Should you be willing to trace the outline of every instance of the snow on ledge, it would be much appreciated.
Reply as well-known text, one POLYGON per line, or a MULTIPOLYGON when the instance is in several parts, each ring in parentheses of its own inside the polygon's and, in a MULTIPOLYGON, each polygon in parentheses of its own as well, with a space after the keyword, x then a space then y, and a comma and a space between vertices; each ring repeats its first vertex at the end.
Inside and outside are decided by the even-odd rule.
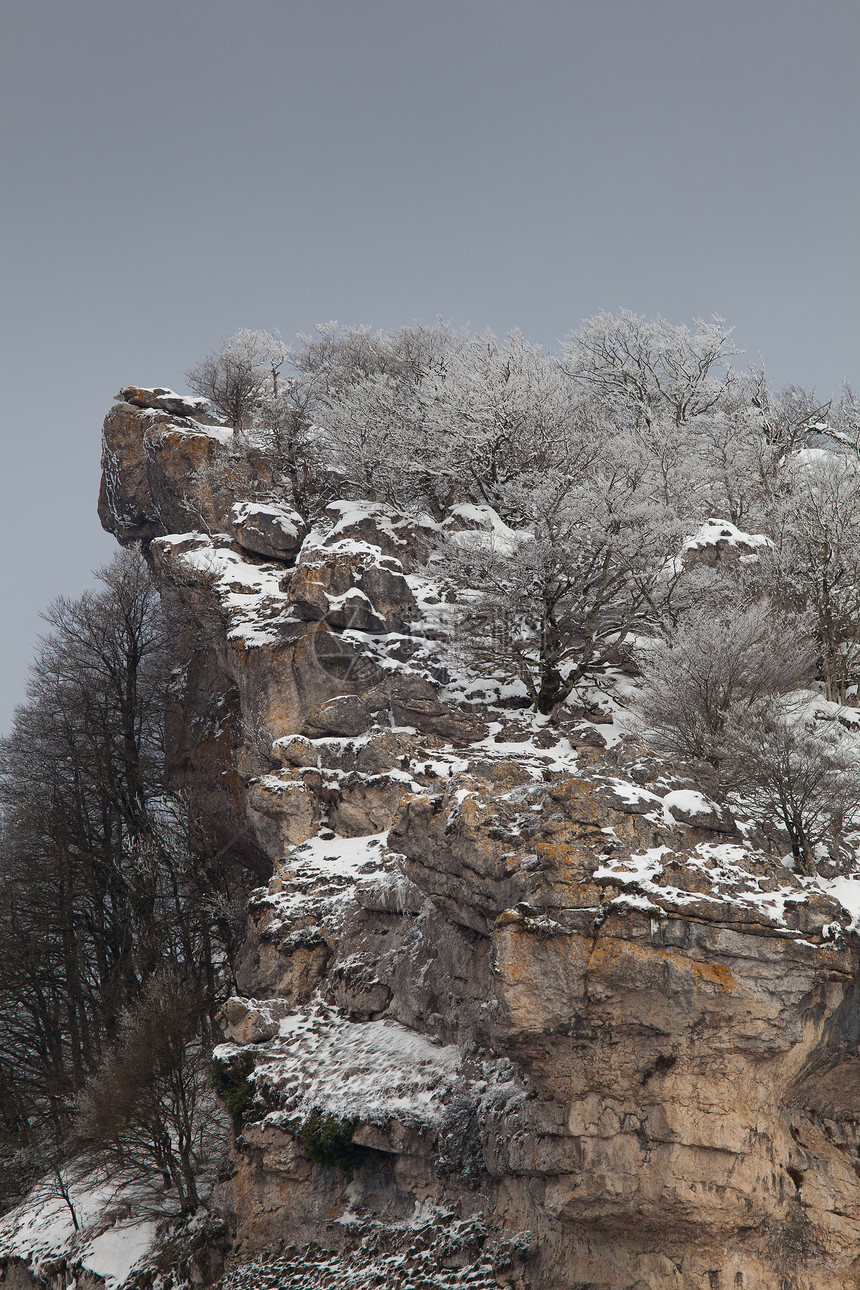
POLYGON ((685 539, 682 545, 682 551, 694 550, 725 543, 728 546, 743 546, 754 549, 773 545, 771 540, 764 534, 750 534, 741 530, 729 521, 711 517, 705 522, 696 534, 685 539))
MULTIPOLYGON (((277 1091, 284 1110, 271 1112, 266 1121, 273 1123, 318 1111, 377 1124, 393 1119, 417 1127, 436 1124, 443 1118, 453 1085, 458 1082, 462 1054, 456 1044, 444 1046, 393 1020, 356 1022, 319 1001, 307 1009, 296 1010, 280 1021, 280 1036, 256 1050, 255 1081, 277 1091)), ((229 1044, 216 1049, 216 1055, 228 1058, 237 1050, 229 1044)))

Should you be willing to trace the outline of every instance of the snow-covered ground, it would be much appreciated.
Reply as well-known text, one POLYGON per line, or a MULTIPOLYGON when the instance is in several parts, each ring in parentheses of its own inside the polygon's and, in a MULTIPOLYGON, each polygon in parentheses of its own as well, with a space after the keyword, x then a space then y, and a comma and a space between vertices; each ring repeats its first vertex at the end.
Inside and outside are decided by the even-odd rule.
MULTIPOLYGON (((640 853, 614 859, 598 866, 593 875, 597 882, 609 882, 630 890, 615 899, 621 904, 660 911, 667 903, 673 906, 699 905, 703 902, 723 903, 727 900, 745 909, 759 921, 789 936, 802 938, 802 933, 790 927, 786 917, 788 908, 805 903, 809 895, 817 891, 832 897, 841 904, 847 915, 845 930, 856 930, 860 919, 860 876, 825 878, 820 876, 800 877, 785 869, 786 881, 779 884, 757 859, 755 851, 735 842, 707 842, 685 852, 683 858, 684 869, 702 873, 702 890, 690 891, 672 884, 671 876, 664 876, 664 859, 674 855, 668 846, 654 847, 640 853)), ((838 924, 829 934, 836 935, 838 924)))
POLYGON ((79 1226, 76 1232, 70 1208, 61 1196, 52 1193, 47 1181, 39 1187, 21 1204, 0 1219, 0 1258, 20 1258, 37 1277, 42 1269, 64 1258, 71 1267, 78 1266, 102 1278, 109 1290, 116 1290, 126 1282, 133 1270, 146 1260, 156 1238, 157 1222, 153 1217, 129 1218, 129 1214, 139 1213, 134 1192, 110 1182, 90 1177, 69 1185, 70 1197, 79 1226))
POLYGON ((261 1259, 241 1265, 222 1282, 222 1290, 369 1290, 369 1286, 382 1290, 493 1290, 511 1284, 509 1276, 496 1276, 495 1267, 509 1268, 517 1253, 525 1253, 531 1243, 530 1233, 519 1233, 512 1242, 487 1239, 488 1232, 479 1218, 458 1220, 426 1203, 418 1205, 411 1223, 379 1225, 346 1211, 335 1222, 349 1230, 356 1245, 339 1251, 313 1248, 290 1249, 279 1257, 261 1259))

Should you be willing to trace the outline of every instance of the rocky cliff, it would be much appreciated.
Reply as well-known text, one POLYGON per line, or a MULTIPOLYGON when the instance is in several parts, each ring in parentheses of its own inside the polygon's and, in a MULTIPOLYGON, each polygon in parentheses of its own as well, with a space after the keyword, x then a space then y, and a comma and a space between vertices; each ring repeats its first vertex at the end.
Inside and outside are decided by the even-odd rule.
MULTIPOLYGON (((260 878, 251 902, 240 995, 227 1004, 221 1060, 254 1095, 236 1122, 232 1175, 219 1185, 218 1202, 233 1235, 231 1286, 503 1286, 550 1290, 825 1290, 860 1285, 860 1009, 857 999, 858 942, 839 882, 795 876, 747 821, 730 818, 685 778, 599 712, 566 707, 552 719, 536 718, 513 692, 460 666, 446 637, 447 607, 426 567, 435 525, 371 503, 335 501, 312 524, 284 505, 279 475, 265 451, 201 420, 197 403, 130 387, 105 419, 101 521, 123 543, 142 541, 181 626, 170 712, 170 773, 193 793, 215 832, 260 878), (313 1132, 330 1134, 326 1150, 312 1150, 313 1132)), ((478 511, 455 522, 481 525, 478 511)))

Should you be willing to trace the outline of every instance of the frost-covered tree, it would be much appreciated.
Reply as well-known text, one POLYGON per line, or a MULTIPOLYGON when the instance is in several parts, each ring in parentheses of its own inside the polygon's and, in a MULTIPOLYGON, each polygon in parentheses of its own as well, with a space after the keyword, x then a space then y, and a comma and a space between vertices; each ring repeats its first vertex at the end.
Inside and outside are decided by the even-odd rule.
POLYGON ((831 401, 821 402, 813 389, 808 389, 792 383, 777 391, 769 390, 762 370, 752 374, 755 381, 756 392, 749 402, 761 412, 765 436, 769 443, 779 447, 784 457, 803 447, 811 435, 828 429, 831 401))
MULTIPOLYGON (((433 347, 424 335, 426 362, 420 363, 410 348, 408 363, 400 348, 415 337, 397 332, 387 339, 384 364, 378 348, 371 349, 376 369, 365 355, 361 374, 349 384, 337 369, 338 389, 326 396, 326 407, 318 412, 330 465, 351 493, 408 507, 424 507, 441 520, 454 504, 469 502, 504 509, 506 484, 540 468, 564 467, 572 455, 580 457, 584 439, 595 439, 595 428, 587 425, 573 389, 555 364, 515 332, 500 342, 491 332, 472 337, 444 332, 433 347)), ((369 346, 370 337, 354 338, 369 346)))
POLYGON ((717 408, 735 380, 729 361, 739 353, 731 339, 732 330, 717 315, 709 322, 696 318, 694 333, 684 326, 673 326, 661 318, 650 319, 622 310, 617 313, 602 312, 588 320, 565 340, 562 361, 565 370, 600 402, 611 407, 624 424, 652 423, 662 415, 681 425, 717 408))
POLYGON ((197 394, 207 398, 238 434, 247 429, 254 423, 256 410, 264 395, 278 398, 281 371, 289 355, 289 350, 277 333, 243 329, 223 340, 217 350, 213 351, 184 375, 188 385, 197 394))
POLYGON ((788 608, 807 608, 813 620, 826 696, 832 701, 857 705, 860 679, 860 464, 853 458, 822 450, 803 453, 788 463, 783 475, 783 492, 773 531, 774 546, 766 558, 774 592, 788 608))
POLYGON ((344 495, 409 507, 425 495, 426 456, 421 428, 422 410, 416 386, 381 372, 363 378, 343 390, 333 404, 320 414, 320 447, 322 458, 344 495))
MULTIPOLYGON (((444 529, 458 505, 489 507, 507 529, 528 532, 533 542, 516 553, 483 550, 473 600, 488 612, 494 595, 505 622, 523 625, 521 669, 538 632, 546 665, 557 654, 556 694, 576 675, 573 620, 588 615, 573 602, 592 603, 605 640, 623 641, 634 623, 647 632, 676 619, 694 591, 695 576, 678 579, 679 535, 692 532, 713 514, 774 539, 776 555, 760 557, 769 570, 768 591, 786 612, 814 614, 826 693, 841 701, 852 700, 860 661, 859 612, 851 591, 860 584, 852 552, 851 481, 813 482, 809 456, 819 454, 818 474, 842 474, 856 442, 856 399, 847 387, 833 416, 812 392, 793 386, 773 392, 762 369, 737 372, 731 329, 717 316, 688 328, 622 311, 595 315, 567 339, 559 356, 545 354, 515 332, 504 338, 418 322, 387 332, 362 327, 320 326, 288 353, 279 337, 260 332, 239 332, 208 359, 201 380, 235 426, 249 425, 278 461, 275 483, 304 514, 315 514, 334 496, 382 501, 408 511, 427 511, 444 529), (591 526, 557 520, 577 496, 589 495, 591 526), (537 513, 548 491, 568 499, 551 521, 537 513), (238 405, 215 387, 235 372, 238 405), (620 612, 623 585, 631 615, 620 612), (531 602, 530 615, 512 608, 531 602)), ((461 550, 452 556, 452 570, 464 599, 471 593, 461 550)), ((549 703, 549 671, 533 692, 549 703)), ((583 646, 578 654, 589 675, 595 668, 583 646)), ((716 603, 727 596, 725 579, 716 603)))
POLYGON ((276 387, 270 384, 265 386, 253 409, 254 426, 253 438, 254 446, 270 458, 273 466, 273 479, 283 490, 292 506, 306 517, 333 496, 334 486, 327 475, 324 450, 311 413, 308 392, 290 375, 282 375, 276 387))
POLYGON ((541 472, 582 472, 586 457, 594 459, 598 427, 586 419, 573 388, 550 358, 524 340, 520 332, 513 332, 500 341, 490 330, 462 344, 444 374, 434 373, 422 384, 420 395, 423 406, 422 426, 427 444, 425 459, 441 506, 460 501, 489 505, 502 513, 510 512, 509 489, 541 472))
POLYGON ((634 710, 646 733, 661 749, 682 760, 705 761, 718 768, 726 757, 726 725, 738 712, 759 704, 761 700, 797 689, 809 680, 815 655, 799 621, 762 604, 744 607, 728 604, 717 610, 712 606, 690 612, 669 638, 658 638, 640 649, 641 682, 634 710))
POLYGON ((779 481, 785 455, 783 446, 769 438, 761 411, 750 403, 742 403, 728 410, 720 410, 699 419, 691 447, 697 458, 696 476, 700 483, 700 497, 706 500, 708 514, 724 516, 741 529, 752 527, 757 533, 769 524, 779 490, 779 481))
POLYGON ((788 834, 795 863, 801 873, 815 873, 818 849, 825 843, 831 860, 839 861, 842 836, 860 817, 860 760, 855 737, 848 734, 835 722, 820 722, 787 700, 757 703, 735 711, 726 726, 722 772, 725 783, 738 789, 746 802, 759 809, 763 823, 780 818, 788 834))
POLYGON ((696 527, 713 511, 708 473, 698 436, 685 424, 680 425, 665 417, 657 417, 650 422, 613 428, 605 439, 602 456, 612 469, 623 473, 640 503, 674 513, 687 529, 696 527))
POLYGON ((386 333, 363 327, 340 327, 333 322, 316 328, 313 336, 300 336, 300 345, 291 356, 291 383, 274 412, 264 399, 262 424, 278 427, 286 422, 301 434, 303 467, 307 475, 309 462, 317 484, 328 480, 341 494, 409 506, 426 502, 427 463, 433 460, 432 446, 424 420, 425 405, 420 396, 421 385, 431 377, 442 379, 466 335, 441 322, 430 327, 417 323, 386 333))
POLYGON ((832 416, 830 431, 838 440, 856 452, 860 452, 860 397, 848 382, 844 382, 832 416))
POLYGON ((678 543, 675 535, 650 508, 641 508, 617 486, 620 482, 599 474, 581 482, 557 472, 527 477, 508 487, 506 504, 520 516, 521 526, 512 530, 488 507, 484 527, 453 533, 440 552, 447 570, 459 586, 460 636, 472 655, 520 679, 536 709, 545 714, 564 701, 582 680, 595 678, 614 659, 633 630, 655 620, 666 554, 678 543))
POLYGON ((300 344, 291 357, 292 367, 310 407, 316 410, 333 407, 348 389, 369 378, 383 376, 414 386, 431 373, 442 374, 468 335, 467 331, 458 331, 440 320, 431 326, 416 322, 389 332, 374 331, 366 326, 342 327, 333 322, 317 326, 312 335, 299 335, 300 344))

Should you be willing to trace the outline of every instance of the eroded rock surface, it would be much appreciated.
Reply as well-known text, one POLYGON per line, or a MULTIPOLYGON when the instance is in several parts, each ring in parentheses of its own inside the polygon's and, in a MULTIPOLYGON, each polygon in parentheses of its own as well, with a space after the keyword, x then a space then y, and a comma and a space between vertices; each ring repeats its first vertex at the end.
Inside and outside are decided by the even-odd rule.
POLYGON ((374 504, 339 502, 290 531, 273 518, 287 505, 265 455, 160 402, 133 400, 128 391, 106 419, 101 519, 122 541, 145 540, 164 595, 183 623, 169 729, 172 773, 195 795, 213 829, 268 882, 252 896, 241 995, 226 1007, 223 1061, 250 1055, 254 1100, 233 1144, 234 1172, 219 1197, 234 1234, 232 1286, 503 1285, 548 1290, 822 1290, 860 1285, 860 1017, 857 937, 831 883, 797 877, 745 820, 736 821, 639 745, 571 713, 554 726, 458 674, 443 650, 445 604, 424 570, 434 527, 374 504), (303 1145, 308 1121, 323 1113, 353 1127, 349 1162, 313 1163, 303 1145))

